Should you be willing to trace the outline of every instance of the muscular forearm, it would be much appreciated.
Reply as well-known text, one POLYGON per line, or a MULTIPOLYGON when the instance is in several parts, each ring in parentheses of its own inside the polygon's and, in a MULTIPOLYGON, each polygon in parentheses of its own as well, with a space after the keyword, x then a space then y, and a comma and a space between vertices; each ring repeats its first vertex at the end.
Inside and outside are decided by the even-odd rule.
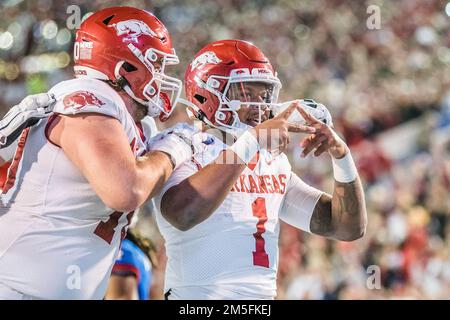
MULTIPOLYGON (((164 217, 173 225, 179 229, 184 231, 189 229, 208 218, 218 207, 223 201, 237 179, 245 168, 245 164, 221 164, 218 161, 205 167, 179 184, 169 189, 165 194, 161 202, 161 211, 164 217)), ((226 151, 227 154, 232 151, 226 151)))
POLYGON ((332 201, 332 210, 333 222, 335 226, 335 237, 342 240, 351 241, 362 237, 365 232, 367 221, 367 216, 365 204, 363 188, 359 178, 354 181, 349 183, 343 183, 335 181, 335 184, 332 201))
POLYGON ((162 152, 156 151, 152 151, 137 160, 137 170, 136 179, 134 182, 134 186, 138 201, 140 205, 150 197, 157 195, 171 174, 173 169, 172 163, 168 155, 162 152))
POLYGON ((105 204, 110 208, 120 212, 126 212, 133 211, 141 205, 149 198, 159 193, 163 185, 170 175, 172 171, 172 165, 169 156, 161 152, 151 152, 142 157, 138 158, 137 160, 127 157, 121 161, 111 161, 108 172, 104 172, 97 175, 97 180, 93 182, 94 189, 105 204), (101 185, 98 181, 101 180, 101 185))
POLYGON ((365 232, 367 221, 367 217, 363 189, 359 177, 355 181, 348 183, 344 183, 335 181, 333 196, 327 194, 323 194, 316 206, 310 224, 310 228, 313 233, 330 238, 343 241, 352 241, 362 237, 365 232))

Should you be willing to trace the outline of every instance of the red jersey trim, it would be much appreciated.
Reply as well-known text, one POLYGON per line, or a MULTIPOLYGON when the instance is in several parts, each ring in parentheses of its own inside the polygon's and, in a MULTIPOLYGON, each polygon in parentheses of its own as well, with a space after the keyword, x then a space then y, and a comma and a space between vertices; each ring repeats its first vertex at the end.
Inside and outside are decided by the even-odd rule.
POLYGON ((116 273, 120 275, 122 271, 127 271, 135 275, 137 279, 138 283, 140 278, 140 273, 138 269, 134 266, 130 264, 122 263, 115 263, 112 270, 112 274, 114 274, 116 273))
POLYGON ((18 142, 18 145, 12 162, 8 169, 6 179, 2 189, 2 194, 5 194, 13 187, 16 180, 17 171, 21 160, 22 159, 25 143, 29 133, 30 128, 27 128, 23 130, 18 142))

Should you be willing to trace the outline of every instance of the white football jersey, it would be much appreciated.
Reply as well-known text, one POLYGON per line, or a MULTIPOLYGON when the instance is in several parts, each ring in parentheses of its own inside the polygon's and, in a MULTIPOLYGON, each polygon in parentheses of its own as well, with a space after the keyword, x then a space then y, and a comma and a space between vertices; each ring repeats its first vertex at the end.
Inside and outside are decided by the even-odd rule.
MULTIPOLYGON (((3 189, 0 211, 0 283, 30 297, 49 299, 103 299, 112 267, 119 249, 121 239, 133 213, 114 212, 103 203, 84 176, 65 154, 61 148, 51 143, 47 138, 47 128, 55 117, 50 117, 25 130, 21 137, 3 189)), ((61 114, 98 113, 116 118, 121 123, 128 137, 131 149, 136 156, 145 152, 145 146, 133 119, 127 110, 123 101, 116 91, 102 81, 89 79, 75 79, 59 83, 50 90, 58 100, 53 111, 61 114)))
MULTIPOLYGON (((290 163, 284 154, 274 157, 265 150, 261 150, 254 161, 246 167, 219 208, 207 219, 187 231, 182 231, 172 226, 158 211, 157 222, 166 243, 166 252, 168 259, 166 271, 165 290, 170 290, 169 299, 273 299, 276 295, 276 281, 278 257, 279 220, 285 197, 289 190, 292 176, 299 178, 292 173, 290 163)), ((201 151, 194 156, 192 160, 181 165, 170 177, 156 201, 159 209, 162 196, 169 188, 179 183, 213 161, 226 146, 216 136, 206 135, 201 146, 201 151)), ((302 188, 294 201, 304 208, 297 213, 309 215, 308 222, 316 203, 322 192, 307 185, 302 182, 302 188)))

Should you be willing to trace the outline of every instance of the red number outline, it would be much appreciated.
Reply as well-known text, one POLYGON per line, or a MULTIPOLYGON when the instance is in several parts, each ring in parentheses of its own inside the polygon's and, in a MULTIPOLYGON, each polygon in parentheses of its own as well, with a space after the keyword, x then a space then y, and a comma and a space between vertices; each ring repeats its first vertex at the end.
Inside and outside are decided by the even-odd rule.
MULTIPOLYGON (((122 212, 114 211, 109 217, 107 221, 100 221, 95 230, 94 229, 94 233, 101 238, 109 244, 111 244, 113 238, 115 233, 115 228, 117 227, 119 220, 124 213, 122 212)), ((127 221, 126 225, 121 229, 121 239, 123 240, 126 235, 126 227, 130 224, 134 211, 128 213, 126 217, 127 221)))
POLYGON ((255 251, 253 251, 253 264, 259 266, 269 268, 269 258, 267 253, 265 250, 265 240, 261 235, 266 231, 265 224, 268 220, 266 207, 265 198, 259 196, 252 204, 252 210, 253 216, 257 217, 258 221, 256 226, 257 230, 253 235, 255 239, 255 251))

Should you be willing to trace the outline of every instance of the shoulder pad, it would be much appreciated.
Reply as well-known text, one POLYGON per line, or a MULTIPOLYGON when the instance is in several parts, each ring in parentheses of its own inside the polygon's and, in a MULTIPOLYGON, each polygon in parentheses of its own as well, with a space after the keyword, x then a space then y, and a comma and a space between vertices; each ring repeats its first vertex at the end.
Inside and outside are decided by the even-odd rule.
POLYGON ((60 83, 51 89, 49 92, 54 94, 56 101, 53 111, 60 114, 71 115, 83 113, 95 113, 104 114, 119 119, 124 112, 126 108, 123 101, 115 90, 102 81, 90 79, 72 79, 74 80, 65 81, 60 83))

